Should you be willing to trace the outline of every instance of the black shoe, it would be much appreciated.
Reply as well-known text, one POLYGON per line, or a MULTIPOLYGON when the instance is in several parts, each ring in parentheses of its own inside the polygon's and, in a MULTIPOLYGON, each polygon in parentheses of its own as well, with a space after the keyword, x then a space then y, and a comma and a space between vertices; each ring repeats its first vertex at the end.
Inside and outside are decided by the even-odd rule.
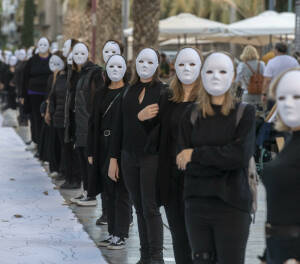
POLYGON ((107 247, 107 249, 113 250, 117 250, 124 249, 126 244, 125 240, 124 238, 116 237, 117 236, 113 237, 111 244, 110 243, 107 247))
POLYGON ((164 260, 151 260, 150 264, 165 264, 164 260))
POLYGON ((105 213, 103 213, 101 217, 97 219, 96 224, 97 225, 107 225, 107 214, 105 213))
POLYGON ((73 182, 75 183, 64 182, 60 187, 60 189, 78 189, 82 186, 81 185, 80 183, 73 182))

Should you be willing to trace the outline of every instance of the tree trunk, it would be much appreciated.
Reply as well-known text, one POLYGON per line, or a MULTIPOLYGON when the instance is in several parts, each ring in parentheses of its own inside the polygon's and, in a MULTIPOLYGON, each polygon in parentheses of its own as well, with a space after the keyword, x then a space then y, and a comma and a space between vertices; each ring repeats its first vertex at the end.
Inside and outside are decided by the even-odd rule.
POLYGON ((33 45, 34 45, 34 22, 35 8, 34 1, 32 0, 28 0, 25 2, 24 13, 24 23, 22 29, 22 38, 21 36, 22 41, 22 45, 27 48, 28 48, 33 45))
POLYGON ((114 40, 118 41, 122 44, 122 38, 123 34, 122 29, 122 0, 98 0, 97 14, 96 45, 96 61, 101 64, 101 62, 103 63, 102 53, 102 49, 104 45, 107 40, 114 40))
POLYGON ((133 58, 134 60, 137 54, 142 48, 151 47, 157 49, 158 47, 159 28, 160 8, 160 0, 153 0, 149 1, 139 0, 133 0, 132 12, 132 16, 134 25, 133 36, 133 58))

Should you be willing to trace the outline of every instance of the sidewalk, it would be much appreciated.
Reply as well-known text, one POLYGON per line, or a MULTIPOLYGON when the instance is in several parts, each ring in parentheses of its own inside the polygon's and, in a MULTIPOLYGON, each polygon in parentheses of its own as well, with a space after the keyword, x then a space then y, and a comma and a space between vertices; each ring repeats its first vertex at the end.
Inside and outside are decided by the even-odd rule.
MULTIPOLYGON (((139 258, 139 242, 136 219, 134 214, 134 225, 130 230, 130 237, 127 242, 126 249, 115 251, 97 248, 92 240, 96 242, 104 238, 107 234, 107 226, 96 226, 95 222, 101 214, 101 201, 97 207, 80 207, 71 204, 68 209, 68 200, 76 195, 79 191, 61 191, 55 190, 53 184, 44 169, 31 153, 24 151, 25 145, 12 128, 1 128, 1 114, 0 116, 0 201, 1 205, 0 216, 0 264, 61 264, 68 263, 77 264, 81 263, 90 264, 135 264, 139 258), (76 221, 76 215, 80 222, 76 221)), ((257 255, 262 253, 264 246, 264 233, 263 229, 265 217, 265 202, 263 186, 259 186, 259 209, 256 216, 256 222, 251 228, 246 257, 246 264, 258 264, 257 255)), ((171 238, 168 228, 164 210, 161 209, 164 222, 164 258, 166 264, 175 264, 171 238)))

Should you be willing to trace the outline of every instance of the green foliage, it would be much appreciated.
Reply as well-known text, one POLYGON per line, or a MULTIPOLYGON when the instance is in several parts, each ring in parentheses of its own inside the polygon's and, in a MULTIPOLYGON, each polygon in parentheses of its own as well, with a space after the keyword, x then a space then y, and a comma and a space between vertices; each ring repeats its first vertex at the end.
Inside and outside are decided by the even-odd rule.
POLYGON ((34 0, 25 0, 24 13, 24 23, 22 29, 21 35, 22 45, 27 48, 33 45, 34 45, 34 23, 35 9, 34 0))

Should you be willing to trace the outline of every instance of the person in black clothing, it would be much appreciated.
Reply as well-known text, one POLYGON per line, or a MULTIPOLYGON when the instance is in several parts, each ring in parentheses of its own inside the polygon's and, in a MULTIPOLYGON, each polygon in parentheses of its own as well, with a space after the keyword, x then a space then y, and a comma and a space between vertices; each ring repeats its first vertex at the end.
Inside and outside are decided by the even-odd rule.
MULTIPOLYGON (((68 127, 64 132, 67 133, 67 137, 73 142, 79 159, 80 172, 83 183, 84 194, 82 194, 70 200, 75 203, 81 199, 85 199, 87 198, 85 194, 88 189, 88 184, 89 180, 88 177, 95 177, 94 173, 87 171, 92 169, 88 164, 87 153, 87 146, 88 124, 89 118, 92 111, 93 100, 96 92, 99 89, 103 86, 102 69, 88 60, 89 51, 86 45, 82 43, 77 43, 72 50, 73 58, 73 65, 76 69, 72 73, 70 84, 70 89, 66 103, 66 108, 65 110, 68 115, 69 122, 68 127)), ((67 183, 61 186, 63 188, 69 188, 67 183)), ((77 187, 81 187, 79 183, 77 187)))
POLYGON ((104 88, 97 92, 95 97, 94 108, 89 124, 88 143, 88 148, 89 162, 94 165, 97 176, 96 180, 98 181, 91 184, 98 187, 97 193, 105 191, 108 199, 107 202, 108 230, 109 236, 105 239, 99 242, 98 246, 106 247, 109 249, 121 249, 125 247, 125 239, 128 235, 131 212, 131 205, 128 192, 125 186, 121 171, 119 171, 119 180, 116 182, 108 177, 109 149, 111 144, 111 140, 113 132, 113 124, 123 90, 126 90, 128 86, 126 76, 126 61, 121 55, 113 55, 108 60, 106 65, 105 80, 105 84, 104 88))
POLYGON ((22 92, 22 97, 21 101, 24 101, 25 108, 25 112, 29 113, 30 117, 31 129, 32 140, 35 144, 39 144, 40 138, 40 133, 42 125, 42 118, 40 112, 40 106, 42 102, 46 99, 47 93, 47 85, 48 79, 51 73, 49 66, 50 53, 49 52, 49 41, 44 37, 39 40, 37 47, 39 48, 39 53, 33 56, 27 63, 25 67, 24 74, 24 80, 22 92))
MULTIPOLYGON (((22 90, 24 79, 24 72, 27 61, 26 60, 26 50, 24 49, 19 49, 17 53, 17 57, 18 61, 16 65, 15 72, 15 80, 16 84, 17 94, 18 99, 22 98, 22 90)), ((19 123, 20 127, 28 127, 28 114, 27 116, 24 112, 24 106, 23 104, 19 104, 19 123)))
POLYGON ((17 94, 15 80, 15 67, 17 62, 17 58, 15 56, 11 56, 9 59, 9 66, 7 70, 4 75, 3 79, 4 85, 4 89, 6 92, 7 93, 7 97, 5 109, 11 109, 16 110, 17 106, 17 100, 16 102, 17 96, 17 94))
POLYGON ((220 52, 210 54, 205 60, 201 72, 203 86, 200 90, 199 101, 184 114, 179 127, 179 135, 178 139, 179 153, 176 158, 178 168, 185 171, 185 179, 184 190, 186 226, 194 264, 214 263, 223 264, 243 264, 251 219, 250 214, 252 200, 248 180, 248 163, 254 151, 255 119, 255 109, 250 105, 246 106, 240 121, 236 124, 239 105, 234 102, 230 90, 235 74, 233 61, 229 55, 220 52))
POLYGON ((266 190, 267 206, 267 220, 265 229, 267 245, 267 264, 281 264, 290 259, 295 259, 300 262, 300 213, 299 209, 300 197, 300 179, 299 175, 300 167, 300 93, 299 85, 300 77, 300 71, 298 67, 287 71, 282 74, 275 80, 271 86, 272 99, 276 100, 278 113, 275 127, 280 131, 289 131, 293 135, 284 148, 275 159, 266 165, 263 171, 262 178, 266 190))
POLYGON ((175 260, 177 264, 187 264, 192 263, 191 252, 185 227, 184 211, 183 192, 184 181, 183 172, 177 169, 176 160, 177 151, 178 129, 180 118, 188 106, 193 104, 197 98, 201 84, 200 72, 201 64, 201 59, 198 52, 194 49, 190 48, 184 48, 178 54, 176 58, 176 73, 170 85, 170 90, 162 96, 159 106, 159 114, 154 120, 153 109, 159 105, 156 104, 145 107, 138 115, 139 120, 142 121, 144 126, 150 137, 158 133, 159 147, 159 163, 158 170, 159 200, 164 205, 172 237, 175 260), (149 132, 147 128, 151 128, 149 132))
POLYGON ((116 181, 119 177, 119 173, 118 160, 121 159, 121 165, 124 181, 127 188, 136 211, 138 223, 141 251, 141 258, 138 264, 159 264, 164 263, 163 258, 163 226, 158 204, 156 191, 158 159, 156 146, 150 147, 151 151, 145 151, 146 144, 148 145, 146 132, 144 130, 138 120, 137 115, 145 106, 159 102, 160 96, 164 90, 164 85, 158 80, 158 74, 159 58, 156 51, 147 47, 139 53, 136 62, 136 69, 137 73, 133 79, 132 84, 122 97, 117 114, 112 141, 111 156, 108 176, 116 181))

